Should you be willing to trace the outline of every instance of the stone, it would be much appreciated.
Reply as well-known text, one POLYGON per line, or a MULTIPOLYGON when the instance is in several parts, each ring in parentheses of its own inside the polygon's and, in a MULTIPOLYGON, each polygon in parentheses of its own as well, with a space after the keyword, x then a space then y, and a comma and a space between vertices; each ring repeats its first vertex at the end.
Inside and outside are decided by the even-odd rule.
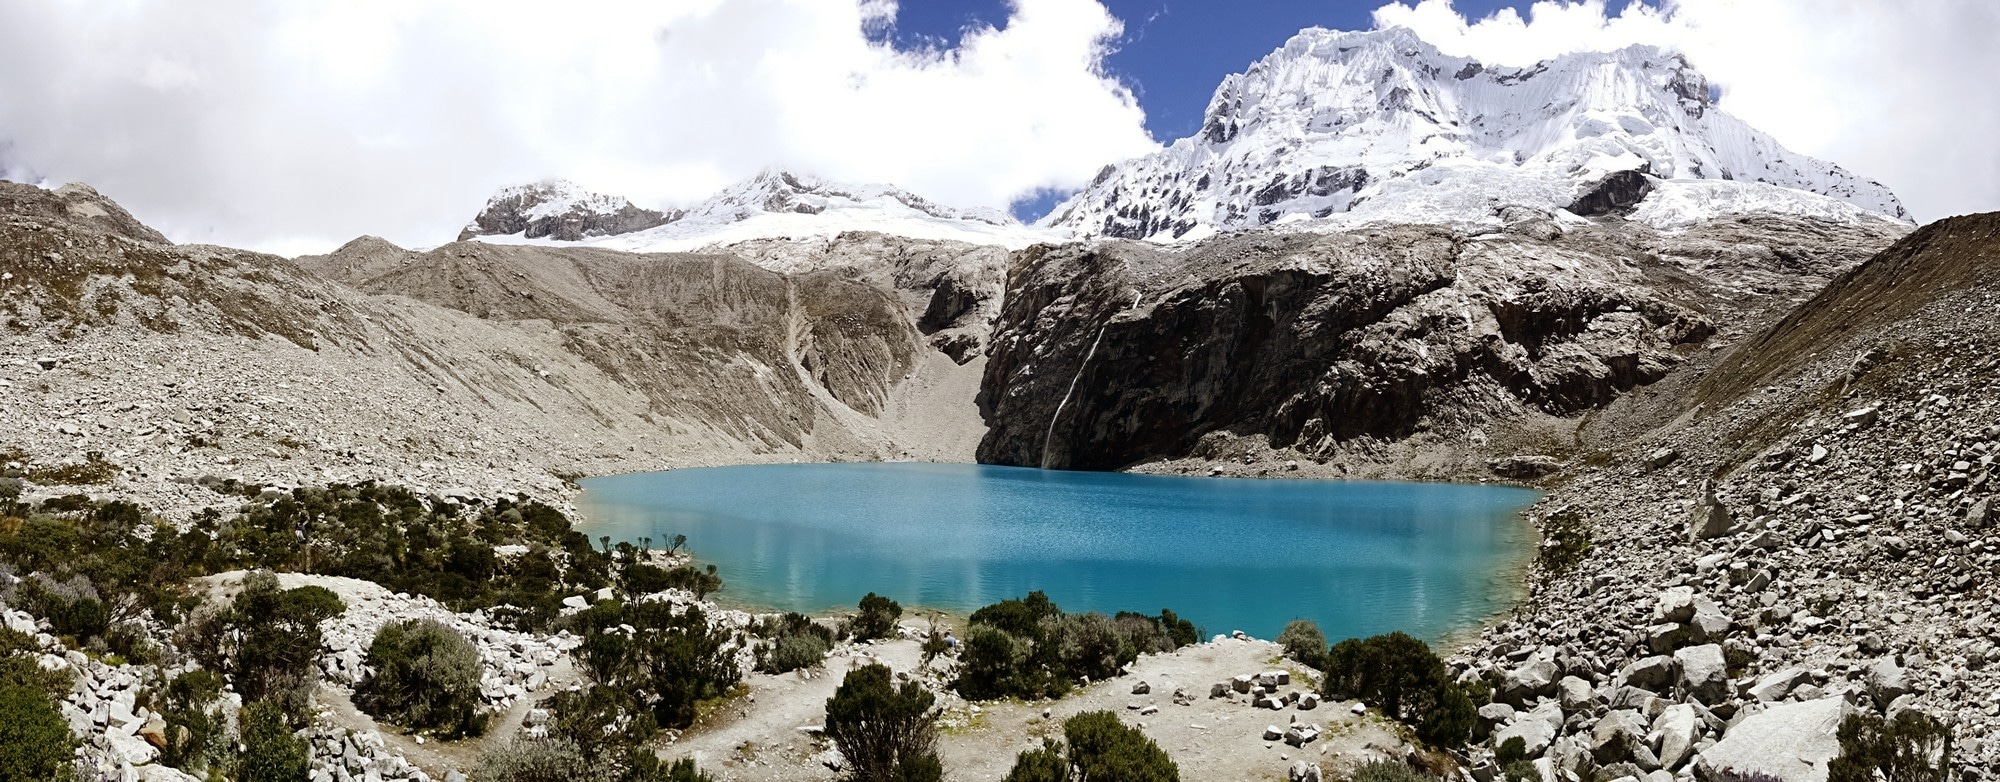
POLYGON ((589 602, 586 596, 579 595, 564 598, 561 603, 565 607, 580 610, 588 608, 589 602))
POLYGON ((1620 669, 1616 676, 1616 680, 1626 685, 1655 693, 1663 692, 1673 684, 1678 668, 1674 658, 1662 655, 1657 655, 1632 662, 1620 669))
POLYGON ((1696 506, 1689 529, 1691 538, 1696 541, 1714 539, 1728 534, 1734 523, 1732 515, 1716 495, 1713 480, 1704 483, 1703 498, 1696 506))
POLYGON ((1482 723, 1489 729, 1506 723, 1515 717, 1516 711, 1512 706, 1504 703, 1491 703, 1479 707, 1477 713, 1482 723))
POLYGON ((1319 696, 1315 693, 1308 692, 1301 695, 1298 700, 1296 706, 1299 710, 1306 711, 1310 711, 1316 709, 1320 702, 1319 696))
POLYGON ((1249 693, 1255 683, 1255 679, 1254 675, 1244 674, 1233 677, 1231 681, 1231 685, 1234 691, 1240 693, 1249 693))
POLYGON ((1267 725, 1263 733, 1264 740, 1269 741, 1281 741, 1284 735, 1284 730, 1274 725, 1267 725))
POLYGON ((1649 469, 1657 470, 1666 467, 1680 458, 1680 452, 1670 447, 1664 447, 1650 453, 1647 458, 1646 464, 1649 469))
POLYGON ((1598 764, 1605 765, 1629 760, 1635 747, 1639 746, 1646 734, 1647 722, 1640 713, 1630 710, 1613 710, 1598 720, 1591 730, 1591 754, 1598 764))
POLYGON ((1210 698, 1219 698, 1228 696, 1232 691, 1231 683, 1227 682, 1219 682, 1211 685, 1210 698))
POLYGON ((1884 658, 1869 667, 1867 678, 1867 683, 1871 693, 1879 703, 1886 704, 1912 691, 1908 681, 1907 671, 1890 658, 1884 658))
POLYGON ((1655 597, 1653 615, 1656 622, 1667 623, 1680 623, 1688 621, 1693 618, 1696 608, 1694 602, 1694 588, 1686 586, 1676 586, 1663 591, 1655 597))
POLYGON ((1265 672, 1258 675, 1258 683, 1262 686, 1269 688, 1288 686, 1290 682, 1290 674, 1286 671, 1278 670, 1265 672))
POLYGON ((1321 767, 1317 764, 1301 760, 1293 763, 1287 773, 1287 782, 1322 782, 1323 777, 1321 767))
POLYGON ((1514 721, 1494 734, 1493 743, 1498 746, 1515 737, 1521 738, 1526 746, 1527 754, 1531 757, 1542 754, 1554 741, 1563 724, 1564 716, 1560 707, 1555 703, 1546 701, 1532 711, 1518 715, 1514 721))
POLYGON ((1524 705, 1536 698, 1554 694, 1557 670, 1555 663, 1545 660, 1532 660, 1506 672, 1500 689, 1502 701, 1519 706, 1524 705))
POLYGON ((1726 772, 1743 777, 1752 774, 1766 774, 1784 782, 1826 782, 1828 763, 1841 753, 1836 730, 1851 708, 1841 697, 1828 697, 1809 701, 1778 704, 1744 719, 1728 731, 1721 741, 1701 752, 1696 764, 1702 778, 1713 779, 1726 772))
POLYGON ((1557 693, 1558 701, 1566 711, 1576 711, 1582 709, 1594 700, 1595 692, 1589 682, 1575 676, 1566 676, 1557 684, 1557 693))
POLYGON ((1706 644, 1678 650, 1673 656, 1680 670, 1680 684, 1690 696, 1706 704, 1718 704, 1729 695, 1729 681, 1724 649, 1719 644, 1706 644))
POLYGON ((1792 667, 1764 675, 1750 688, 1749 696, 1763 703, 1775 703, 1781 701, 1797 687, 1811 680, 1810 672, 1802 668, 1792 667))
POLYGON ((137 735, 145 740, 156 748, 163 749, 168 746, 167 725, 164 719, 158 714, 151 714, 145 721, 140 728, 137 735))
POLYGON ((1964 521, 1965 526, 1972 529, 1982 529, 1988 526, 1993 518, 1990 508, 1991 498, 1982 498, 1976 502, 1969 508, 1964 521))
POLYGON ((1322 733, 1319 727, 1310 723, 1300 723, 1290 726, 1283 736, 1284 740, 1289 746, 1301 747, 1318 739, 1322 733))
POLYGON ((1131 689, 1131 694, 1136 695, 1145 695, 1151 693, 1151 684, 1142 680, 1135 683, 1131 689))
POLYGON ((1700 738, 1699 722, 1695 707, 1687 704, 1675 704, 1668 707, 1654 722, 1653 731, 1658 737, 1656 756, 1661 768, 1675 771, 1691 756, 1696 741, 1700 738))

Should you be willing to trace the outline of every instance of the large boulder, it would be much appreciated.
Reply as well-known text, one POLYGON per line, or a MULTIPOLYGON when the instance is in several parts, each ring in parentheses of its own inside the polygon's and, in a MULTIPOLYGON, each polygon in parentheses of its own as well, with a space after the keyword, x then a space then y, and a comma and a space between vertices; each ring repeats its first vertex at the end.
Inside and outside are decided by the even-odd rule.
POLYGON ((1768 674, 1758 679, 1750 690, 1750 695, 1758 701, 1769 703, 1780 702, 1798 686, 1811 680, 1811 673, 1802 668, 1792 667, 1768 674))
POLYGON ((1627 761, 1633 758, 1633 750, 1641 746, 1647 731, 1646 719, 1636 711, 1615 709, 1596 722, 1591 733, 1591 754, 1599 765, 1607 765, 1627 761))
POLYGON ((1675 658, 1662 655, 1657 655, 1638 660, 1628 664, 1619 670, 1616 678, 1619 683, 1657 693, 1665 692, 1674 682, 1677 669, 1675 658))
POLYGON ((1512 738, 1521 738, 1525 744, 1526 754, 1530 757, 1538 756, 1547 750, 1556 737, 1563 723, 1564 716, 1559 706, 1552 702, 1545 702, 1534 710, 1517 716, 1513 722, 1495 733, 1493 740, 1495 746, 1500 746, 1512 738))
POLYGON ((1656 622, 1678 624, 1692 619, 1696 608, 1694 602, 1694 588, 1686 586, 1677 586, 1664 590, 1655 597, 1654 618, 1656 622))
POLYGON ((1524 706, 1537 698, 1554 694, 1558 669, 1553 662, 1546 660, 1531 660, 1506 673, 1500 691, 1502 701, 1519 706, 1524 706))
POLYGON ((1676 704, 1667 708, 1655 722, 1653 732, 1658 737, 1657 756, 1662 768, 1676 771, 1692 752, 1695 743, 1700 737, 1698 716, 1694 707, 1687 704, 1676 704))
POLYGON ((1828 775, 1827 764, 1841 753, 1836 731, 1850 708, 1841 697, 1829 697, 1808 701, 1779 704, 1745 719, 1727 732, 1721 741, 1702 752, 1696 763, 1697 774, 1703 779, 1716 782, 1727 772, 1742 778, 1752 774, 1767 774, 1783 782, 1825 782, 1828 775))
POLYGON ((1729 689, 1729 680, 1724 652, 1721 646, 1715 643, 1681 649, 1675 653, 1674 658, 1680 669, 1680 683, 1688 695, 1706 704, 1717 704, 1727 697, 1729 689))

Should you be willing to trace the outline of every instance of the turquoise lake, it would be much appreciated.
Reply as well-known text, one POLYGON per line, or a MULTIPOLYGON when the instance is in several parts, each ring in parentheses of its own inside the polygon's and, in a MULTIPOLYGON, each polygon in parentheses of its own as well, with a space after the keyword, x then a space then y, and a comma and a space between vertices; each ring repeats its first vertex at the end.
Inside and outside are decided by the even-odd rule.
POLYGON ((870 590, 916 606, 963 612, 1039 589, 1067 611, 1176 611, 1210 634, 1241 630, 1269 640, 1292 618, 1316 619, 1330 639, 1400 630, 1434 641, 1509 608, 1518 566, 1531 553, 1533 532, 1517 515, 1539 495, 1526 489, 1470 485, 1193 478, 949 464, 873 463, 769 465, 691 469, 587 479, 580 501, 587 535, 636 542, 649 535, 657 548, 679 533, 701 561, 717 565, 726 585, 718 598, 736 604, 808 612, 849 609, 870 590))

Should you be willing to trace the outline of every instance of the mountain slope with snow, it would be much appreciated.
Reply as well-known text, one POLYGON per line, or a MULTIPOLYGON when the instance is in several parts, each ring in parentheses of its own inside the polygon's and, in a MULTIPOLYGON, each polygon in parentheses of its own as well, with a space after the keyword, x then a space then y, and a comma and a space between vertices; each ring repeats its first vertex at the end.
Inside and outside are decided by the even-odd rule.
MULTIPOLYGON (((688 208, 664 213, 656 223, 619 231, 573 236, 522 229, 469 232, 461 237, 496 243, 580 243, 604 248, 640 252, 681 252, 758 240, 779 239, 830 239, 847 232, 873 232, 915 239, 953 241, 1015 249, 1051 238, 1049 232, 1022 224, 1000 210, 946 206, 888 185, 850 185, 780 170, 768 170, 688 208)), ((578 192, 562 200, 552 200, 535 208, 570 215, 600 214, 626 204, 626 199, 578 192)), ((484 211, 473 225, 515 226, 488 218, 484 211)), ((510 188, 489 201, 488 212, 515 188, 510 188)))
POLYGON ((1500 206, 1519 205, 1551 210, 1574 207, 1609 175, 1624 172, 1633 189, 1607 208, 1625 212, 1637 199, 1670 201, 1639 214, 1661 228, 1729 213, 1770 212, 1863 220, 1875 215, 1907 222, 1903 207, 1887 188, 1829 163, 1785 150, 1775 140, 1714 107, 1705 78, 1678 55, 1644 45, 1606 53, 1574 53, 1527 68, 1498 68, 1443 54, 1405 29, 1340 33, 1316 28, 1303 31, 1245 72, 1227 77, 1214 94, 1199 132, 1149 156, 1107 167, 1091 185, 1043 219, 1041 225, 1077 235, 1170 240, 1197 238, 1217 230, 1318 219, 1322 228, 1372 223, 1494 223, 1500 206))

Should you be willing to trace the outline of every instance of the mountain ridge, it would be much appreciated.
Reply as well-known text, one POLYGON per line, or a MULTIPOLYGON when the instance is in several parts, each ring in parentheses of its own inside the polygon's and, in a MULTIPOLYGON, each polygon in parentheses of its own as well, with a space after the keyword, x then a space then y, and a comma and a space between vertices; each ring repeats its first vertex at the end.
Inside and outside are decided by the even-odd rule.
POLYGON ((1089 186, 1037 223, 1082 237, 1188 240, 1214 231, 1307 219, 1332 220, 1331 228, 1367 221, 1454 224, 1493 222, 1495 210, 1510 205, 1567 210, 1608 175, 1636 171, 1650 191, 1673 191, 1698 181, 1698 195, 1640 218, 1655 226, 1696 221, 1674 211, 1807 213, 1863 220, 1869 213, 1907 222, 1907 213, 1888 188, 1829 163, 1792 152, 1714 106, 1706 78, 1680 55, 1650 46, 1569 54, 1525 68, 1501 68, 1445 54, 1404 28, 1348 33, 1308 27, 1243 72, 1225 77, 1210 100, 1200 131, 1151 155, 1108 166, 1089 186))

